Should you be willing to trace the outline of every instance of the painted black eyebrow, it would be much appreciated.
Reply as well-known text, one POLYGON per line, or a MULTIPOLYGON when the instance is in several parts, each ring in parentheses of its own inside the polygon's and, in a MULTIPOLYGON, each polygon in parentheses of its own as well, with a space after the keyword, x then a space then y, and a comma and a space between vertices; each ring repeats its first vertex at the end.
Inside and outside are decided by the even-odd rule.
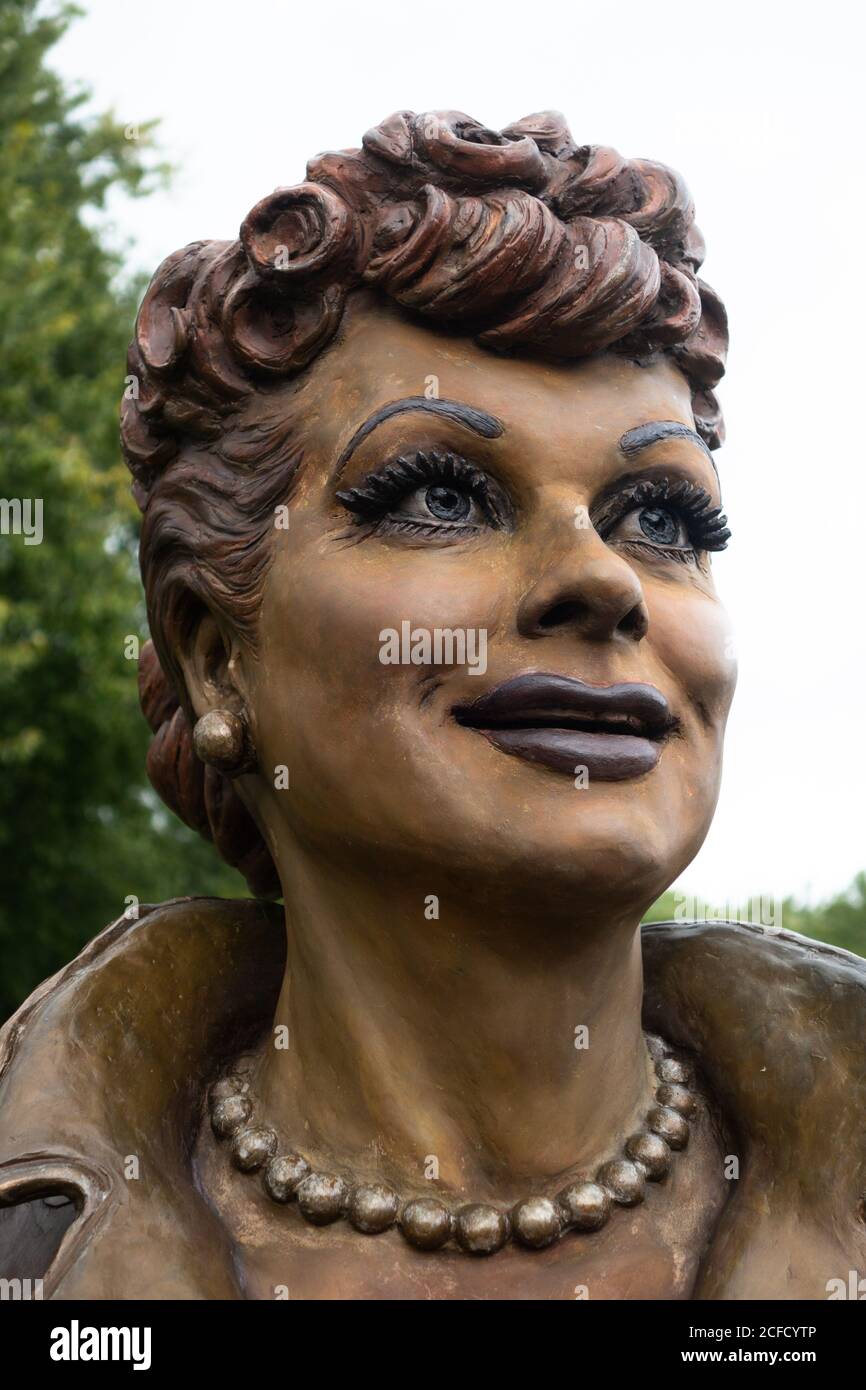
POLYGON ((504 432, 505 427, 500 420, 484 411, 457 401, 421 396, 414 396, 391 402, 375 411, 355 432, 338 459, 334 477, 338 477, 354 450, 376 428, 385 421, 399 414, 411 411, 426 412, 443 417, 464 425, 480 436, 486 438, 499 438, 504 432))
POLYGON ((678 421, 653 421, 634 428, 626 432, 619 440, 619 449, 629 458, 646 448, 664 439, 672 437, 682 437, 698 445, 716 470, 716 465, 708 446, 696 431, 678 421))

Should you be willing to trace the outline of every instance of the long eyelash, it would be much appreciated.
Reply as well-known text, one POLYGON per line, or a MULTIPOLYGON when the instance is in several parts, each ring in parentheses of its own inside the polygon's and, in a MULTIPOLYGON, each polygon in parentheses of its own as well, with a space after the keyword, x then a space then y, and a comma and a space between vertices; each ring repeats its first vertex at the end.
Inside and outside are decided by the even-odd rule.
POLYGON ((459 484, 484 506, 494 524, 504 525, 508 518, 503 499, 496 494, 487 475, 460 456, 435 450, 428 450, 400 457, 366 478, 360 486, 336 494, 337 499, 352 513, 359 523, 383 517, 392 506, 424 483, 459 484))
POLYGON ((731 536, 726 517, 720 507, 712 506, 712 499, 706 490, 688 480, 671 481, 665 477, 660 479, 643 479, 627 486, 603 505, 594 521, 599 533, 604 537, 618 520, 634 508, 663 502, 678 513, 685 523, 692 543, 697 549, 705 551, 719 551, 724 549, 731 536))

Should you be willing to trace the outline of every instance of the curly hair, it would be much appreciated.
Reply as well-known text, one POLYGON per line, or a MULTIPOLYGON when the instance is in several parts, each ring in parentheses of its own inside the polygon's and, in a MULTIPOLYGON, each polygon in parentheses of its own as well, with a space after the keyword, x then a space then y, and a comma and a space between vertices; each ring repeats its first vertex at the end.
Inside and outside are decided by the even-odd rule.
POLYGON ((409 314, 466 332, 485 349, 572 360, 609 350, 642 362, 664 352, 675 360, 690 385, 696 428, 711 449, 723 442, 723 423, 713 389, 724 371, 728 324, 720 299, 697 275, 705 252, 688 189, 678 174, 653 161, 624 159, 609 147, 577 145, 559 113, 536 113, 496 133, 461 112, 400 112, 366 133, 361 148, 321 154, 308 163, 305 183, 275 191, 251 209, 235 242, 196 242, 168 257, 154 275, 138 313, 121 416, 122 445, 143 519, 140 558, 153 643, 144 648, 140 677, 142 705, 154 734, 146 765, 151 781, 166 803, 244 873, 253 892, 266 896, 280 893, 276 870, 259 831, 228 779, 198 761, 192 748, 191 713, 174 650, 206 605, 223 613, 252 644, 276 507, 288 497, 302 457, 291 409, 252 417, 249 407, 296 377, 336 335, 349 293, 371 289, 397 302, 409 314))

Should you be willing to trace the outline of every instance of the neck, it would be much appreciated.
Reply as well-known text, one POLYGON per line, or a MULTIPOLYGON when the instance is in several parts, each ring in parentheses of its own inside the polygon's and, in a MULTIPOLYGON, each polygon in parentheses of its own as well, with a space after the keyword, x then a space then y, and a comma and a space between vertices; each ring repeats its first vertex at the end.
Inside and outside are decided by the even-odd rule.
POLYGON ((638 913, 579 918, 563 901, 545 902, 537 891, 525 902, 497 889, 455 888, 438 902, 438 919, 419 876, 383 886, 381 876, 326 869, 298 852, 284 878, 288 937, 287 969, 275 1019, 275 1045, 266 1046, 255 1085, 261 1119, 275 1127, 285 1148, 299 1148, 312 1162, 390 1181, 401 1191, 429 1189, 424 1178, 437 1178, 441 1189, 467 1198, 512 1200, 612 1157, 626 1136, 639 1126, 650 1103, 651 1074, 641 1027, 642 975, 638 913))

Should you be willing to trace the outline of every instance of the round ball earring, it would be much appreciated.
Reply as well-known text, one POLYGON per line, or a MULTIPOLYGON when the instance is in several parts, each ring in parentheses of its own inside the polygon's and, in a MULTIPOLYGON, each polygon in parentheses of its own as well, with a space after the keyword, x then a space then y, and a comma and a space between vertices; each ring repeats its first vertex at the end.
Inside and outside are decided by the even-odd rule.
POLYGON ((247 722, 244 716, 228 710, 219 709, 207 712, 197 720, 193 730, 193 744, 195 752, 200 760, 231 778, 253 771, 257 765, 247 722))

